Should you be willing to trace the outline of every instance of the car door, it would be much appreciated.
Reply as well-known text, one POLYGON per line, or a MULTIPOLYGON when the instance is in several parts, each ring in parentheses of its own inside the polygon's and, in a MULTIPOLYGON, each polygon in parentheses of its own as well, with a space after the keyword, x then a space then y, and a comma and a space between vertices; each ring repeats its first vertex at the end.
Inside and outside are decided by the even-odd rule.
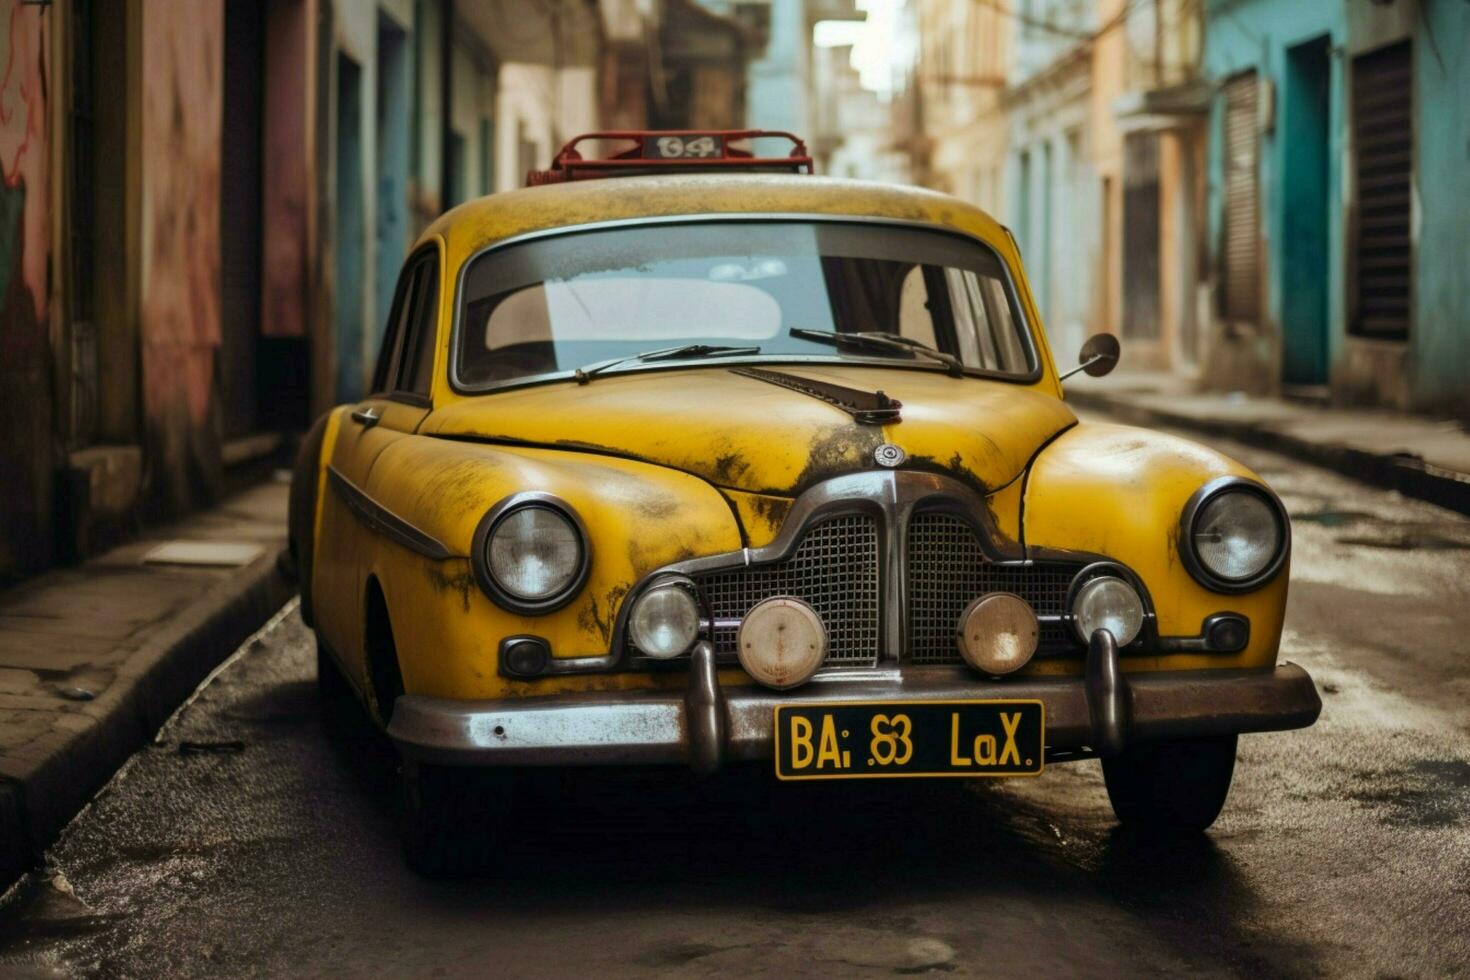
POLYGON ((365 690, 365 571, 374 549, 381 544, 382 522, 372 518, 381 506, 368 492, 369 475, 376 458, 394 441, 411 437, 429 412, 434 344, 439 325, 442 265, 437 243, 419 249, 404 263, 374 374, 373 393, 343 412, 328 468, 313 591, 318 626, 349 678, 365 690))

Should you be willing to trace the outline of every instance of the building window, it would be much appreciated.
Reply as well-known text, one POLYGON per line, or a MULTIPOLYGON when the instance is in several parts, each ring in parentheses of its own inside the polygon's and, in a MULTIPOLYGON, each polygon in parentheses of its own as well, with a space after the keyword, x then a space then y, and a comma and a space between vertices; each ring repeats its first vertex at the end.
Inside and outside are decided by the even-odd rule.
POLYGON ((1352 332, 1360 336, 1396 340, 1407 339, 1410 324, 1413 263, 1411 208, 1413 90, 1411 42, 1405 41, 1354 58, 1352 69, 1353 151, 1357 213, 1353 258, 1352 332))
POLYGON ((1256 323, 1259 318, 1260 285, 1258 245, 1259 241, 1258 192, 1258 94, 1257 73, 1252 70, 1234 76, 1225 83, 1225 171, 1223 293, 1223 312, 1228 320, 1256 323))

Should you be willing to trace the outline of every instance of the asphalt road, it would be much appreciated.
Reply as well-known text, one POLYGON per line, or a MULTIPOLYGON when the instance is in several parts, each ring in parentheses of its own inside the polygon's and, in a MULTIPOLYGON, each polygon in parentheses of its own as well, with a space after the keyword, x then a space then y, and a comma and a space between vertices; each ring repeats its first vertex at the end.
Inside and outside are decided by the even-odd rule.
POLYGON ((1096 762, 1054 766, 1039 780, 965 783, 826 784, 771 790, 763 772, 742 772, 710 785, 668 773, 600 773, 541 783, 514 817, 519 839, 495 874, 431 883, 409 873, 398 856, 386 753, 373 739, 325 724, 316 705, 311 641, 295 613, 283 617, 244 648, 76 820, 52 854, 52 872, 15 891, 0 912, 0 971, 26 975, 623 975, 643 973, 855 976, 936 971, 962 974, 1454 976, 1470 974, 1470 521, 1269 454, 1226 446, 1273 481, 1295 516, 1293 583, 1285 650, 1313 673, 1325 695, 1323 720, 1306 732, 1244 737, 1234 788, 1222 818, 1207 835, 1183 841, 1142 840, 1114 829, 1096 762))

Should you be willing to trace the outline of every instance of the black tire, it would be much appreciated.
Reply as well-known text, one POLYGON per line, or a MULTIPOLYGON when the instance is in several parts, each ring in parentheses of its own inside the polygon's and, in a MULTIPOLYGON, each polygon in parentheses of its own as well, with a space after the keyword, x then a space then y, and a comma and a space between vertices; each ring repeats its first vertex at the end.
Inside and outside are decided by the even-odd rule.
POLYGON ((319 638, 316 639, 317 673, 317 687, 319 698, 325 708, 334 708, 351 697, 352 692, 348 682, 335 662, 325 650, 319 638))
POLYGON ((400 831, 405 860, 414 872, 429 878, 458 876, 488 870, 495 864, 509 814, 512 786, 509 774, 461 767, 445 767, 404 760, 400 764, 400 831))
POLYGON ((1160 741, 1130 745, 1121 755, 1103 760, 1104 778, 1114 813, 1124 827, 1140 827, 1154 830, 1201 831, 1212 825, 1223 807, 1231 784, 1236 756, 1237 735, 1160 741))

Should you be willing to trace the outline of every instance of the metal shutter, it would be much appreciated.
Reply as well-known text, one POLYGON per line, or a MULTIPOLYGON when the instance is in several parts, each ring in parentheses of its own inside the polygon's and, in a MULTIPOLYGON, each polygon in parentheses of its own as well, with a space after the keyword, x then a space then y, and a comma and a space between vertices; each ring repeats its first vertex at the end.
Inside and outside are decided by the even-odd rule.
POLYGON ((1407 40, 1353 59, 1353 132, 1358 222, 1354 250, 1354 333, 1386 339, 1405 339, 1409 330, 1412 270, 1411 211, 1412 145, 1412 69, 1411 44, 1407 40))
POLYGON ((1255 322, 1259 319, 1258 194, 1258 95, 1257 74, 1253 70, 1233 76, 1225 85, 1225 154, 1224 275, 1224 313, 1228 319, 1255 322))

